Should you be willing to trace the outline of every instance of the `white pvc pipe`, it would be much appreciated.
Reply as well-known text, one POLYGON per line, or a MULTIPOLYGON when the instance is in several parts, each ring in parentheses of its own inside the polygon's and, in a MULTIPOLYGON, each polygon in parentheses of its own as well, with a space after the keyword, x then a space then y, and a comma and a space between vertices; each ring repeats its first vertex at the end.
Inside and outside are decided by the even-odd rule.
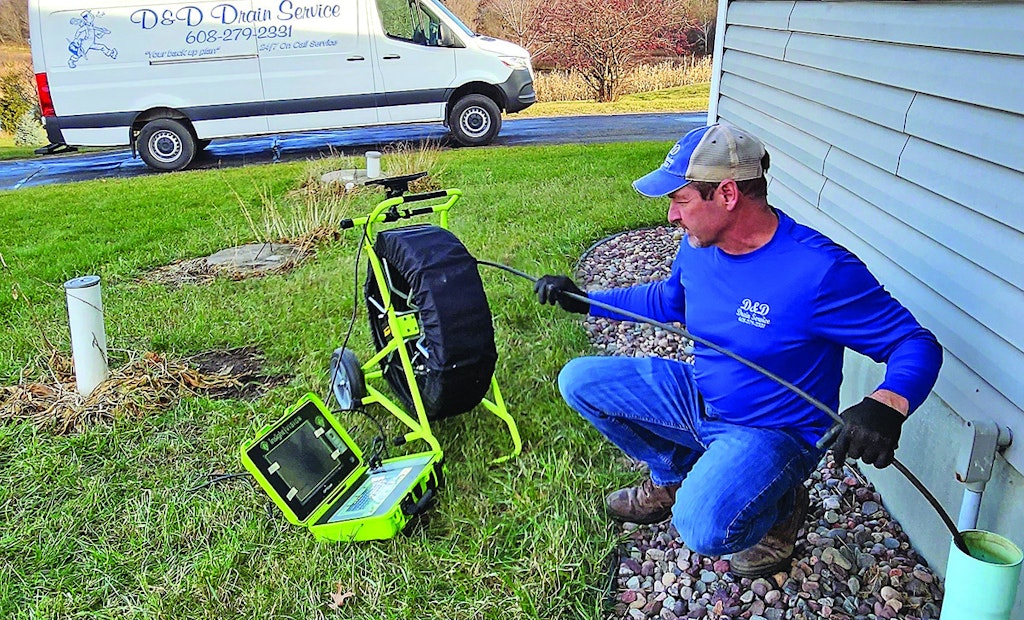
POLYGON ((381 176, 381 153, 378 151, 368 151, 366 154, 366 169, 367 177, 373 179, 381 176))
POLYGON ((68 280, 65 284, 74 367, 78 392, 85 398, 109 376, 100 282, 99 276, 91 275, 68 280))
POLYGON ((965 488, 957 524, 957 529, 960 531, 972 530, 976 529, 984 487, 984 484, 980 490, 970 488, 970 487, 965 488))

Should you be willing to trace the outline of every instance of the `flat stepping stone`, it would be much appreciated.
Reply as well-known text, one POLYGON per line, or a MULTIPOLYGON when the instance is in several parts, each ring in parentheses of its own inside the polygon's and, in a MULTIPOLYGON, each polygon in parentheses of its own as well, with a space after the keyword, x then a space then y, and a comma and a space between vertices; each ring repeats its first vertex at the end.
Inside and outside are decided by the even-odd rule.
POLYGON ((205 259, 206 266, 219 270, 240 272, 248 274, 252 274, 279 270, 299 262, 306 254, 295 244, 254 243, 221 250, 205 259))

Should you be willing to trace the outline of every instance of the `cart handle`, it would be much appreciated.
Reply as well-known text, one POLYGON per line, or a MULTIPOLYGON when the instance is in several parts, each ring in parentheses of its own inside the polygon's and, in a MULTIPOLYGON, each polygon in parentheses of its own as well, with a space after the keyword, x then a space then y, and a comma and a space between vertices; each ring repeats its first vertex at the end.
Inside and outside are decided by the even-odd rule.
POLYGON ((462 196, 462 191, 458 189, 448 189, 421 193, 405 195, 386 199, 377 204, 371 213, 365 217, 344 219, 339 222, 339 228, 343 230, 359 226, 365 226, 367 238, 372 235, 371 225, 379 223, 392 222, 424 214, 441 213, 441 227, 448 228, 448 212, 451 208, 462 196), (447 198, 446 202, 413 209, 401 210, 397 207, 406 203, 422 201, 441 198, 447 198))

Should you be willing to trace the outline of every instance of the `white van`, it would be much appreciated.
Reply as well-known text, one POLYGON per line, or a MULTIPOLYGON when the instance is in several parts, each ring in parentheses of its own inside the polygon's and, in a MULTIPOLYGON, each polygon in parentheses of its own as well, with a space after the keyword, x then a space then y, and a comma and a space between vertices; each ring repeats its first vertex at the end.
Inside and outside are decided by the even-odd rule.
POLYGON ((184 0, 163 3, 126 0, 87 0, 90 4, 61 0, 28 0, 32 58, 48 139, 55 145, 115 146, 129 144, 151 168, 181 170, 213 138, 394 123, 444 121, 456 141, 467 146, 489 143, 500 131, 501 111, 517 112, 536 102, 529 52, 509 42, 474 34, 438 0, 184 0))

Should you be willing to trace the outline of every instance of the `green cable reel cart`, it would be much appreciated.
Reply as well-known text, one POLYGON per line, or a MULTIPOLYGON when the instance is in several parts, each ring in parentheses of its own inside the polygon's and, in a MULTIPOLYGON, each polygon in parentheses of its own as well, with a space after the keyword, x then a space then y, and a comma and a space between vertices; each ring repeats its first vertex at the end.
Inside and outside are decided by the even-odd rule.
POLYGON ((331 392, 339 410, 357 410, 376 403, 401 422, 406 432, 395 440, 397 446, 418 441, 425 443, 425 450, 396 458, 365 458, 344 427, 319 398, 308 393, 276 422, 262 428, 253 439, 240 446, 243 464, 291 523, 307 527, 319 540, 348 541, 387 539, 404 530, 414 517, 429 508, 443 482, 443 451, 429 423, 466 412, 479 405, 505 423, 513 445, 511 451, 491 461, 498 464, 520 454, 522 445, 515 419, 509 414, 494 374, 497 358, 491 315, 475 260, 448 227, 450 209, 463 197, 458 188, 408 195, 408 184, 426 173, 371 181, 386 188, 386 197, 367 216, 341 222, 341 228, 359 228, 369 267, 364 289, 375 354, 363 364, 345 345, 335 350, 330 363, 331 392), (417 224, 375 231, 377 225, 431 214, 439 215, 439 225, 417 224), (396 398, 384 392, 380 383, 387 383, 396 398))

